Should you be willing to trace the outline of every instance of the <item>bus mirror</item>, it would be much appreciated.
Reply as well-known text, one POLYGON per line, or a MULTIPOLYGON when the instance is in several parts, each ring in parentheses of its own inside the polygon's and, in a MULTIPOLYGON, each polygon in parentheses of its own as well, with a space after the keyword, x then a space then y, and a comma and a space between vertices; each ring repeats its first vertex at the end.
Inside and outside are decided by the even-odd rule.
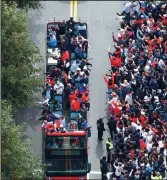
POLYGON ((90 173, 91 169, 91 163, 88 163, 88 166, 87 173, 90 173))

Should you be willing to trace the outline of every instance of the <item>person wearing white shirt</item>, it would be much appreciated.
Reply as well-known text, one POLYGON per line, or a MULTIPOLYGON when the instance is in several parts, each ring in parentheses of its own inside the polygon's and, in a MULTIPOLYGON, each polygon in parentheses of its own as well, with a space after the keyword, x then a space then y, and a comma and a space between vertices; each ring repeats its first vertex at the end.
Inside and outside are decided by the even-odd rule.
POLYGON ((79 43, 84 43, 82 42, 88 40, 86 39, 82 36, 81 36, 80 32, 76 38, 78 44, 79 43))
POLYGON ((158 63, 158 66, 161 68, 165 68, 165 64, 163 60, 161 58, 158 63))
POLYGON ((114 163, 115 173, 115 174, 118 179, 121 175, 121 173, 123 170, 124 165, 121 163, 116 162, 114 163))
POLYGON ((133 105, 132 93, 127 93, 125 97, 125 101, 128 102, 129 105, 133 105))
POLYGON ((133 122, 131 124, 136 130, 140 130, 140 133, 142 131, 142 127, 139 121, 138 120, 137 124, 133 122))
POLYGON ((148 133, 146 138, 147 142, 152 141, 152 139, 153 137, 151 132, 148 133))
POLYGON ((160 149, 164 147, 164 145, 161 139, 158 143, 157 152, 160 153, 160 149))
POLYGON ((133 3, 131 2, 129 2, 125 4, 123 11, 126 13, 130 13, 131 9, 132 11, 133 3))
POLYGON ((152 146, 153 145, 152 141, 148 141, 146 149, 147 149, 148 153, 151 152, 152 146))
POLYGON ((57 94, 62 94, 64 89, 64 87, 63 83, 62 83, 58 81, 54 86, 54 91, 55 89, 57 94))
POLYGON ((78 69, 80 65, 80 61, 79 60, 75 60, 73 64, 71 66, 70 71, 73 73, 75 73, 77 69, 77 67, 78 69))
MULTIPOLYGON (((111 104, 114 103, 118 101, 118 97, 116 96, 114 97, 111 100, 108 101, 107 104, 111 104)), ((115 107, 113 107, 114 109, 115 107)), ((114 105, 113 105, 114 106, 114 105)))

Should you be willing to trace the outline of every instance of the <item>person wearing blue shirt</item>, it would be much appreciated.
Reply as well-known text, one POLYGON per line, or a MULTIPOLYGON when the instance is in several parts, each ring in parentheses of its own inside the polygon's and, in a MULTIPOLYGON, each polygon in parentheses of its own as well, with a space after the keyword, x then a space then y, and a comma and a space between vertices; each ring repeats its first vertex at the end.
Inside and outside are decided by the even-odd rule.
POLYGON ((86 92, 87 90, 86 84, 82 84, 81 88, 80 86, 79 89, 80 93, 86 92))
POLYGON ((80 46, 79 44, 75 49, 76 58, 81 59, 82 59, 83 53, 83 51, 81 47, 80 46))
POLYGON ((51 33, 50 33, 48 37, 47 35, 47 43, 48 47, 52 48, 56 48, 57 45, 57 41, 56 36, 51 33))
POLYGON ((87 120, 84 120, 81 124, 81 129, 86 129, 88 127, 88 123, 87 120))

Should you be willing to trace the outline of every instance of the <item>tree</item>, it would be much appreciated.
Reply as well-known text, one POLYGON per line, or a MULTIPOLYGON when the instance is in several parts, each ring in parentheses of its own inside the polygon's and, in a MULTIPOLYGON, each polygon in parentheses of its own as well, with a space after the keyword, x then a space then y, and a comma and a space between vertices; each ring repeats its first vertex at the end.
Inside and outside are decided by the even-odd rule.
POLYGON ((11 116, 12 109, 10 104, 6 101, 1 101, 2 108, 1 113, 1 125, 2 123, 1 132, 1 167, 2 179, 22 180, 29 179, 42 179, 43 173, 43 168, 42 164, 38 158, 30 151, 30 145, 29 143, 25 141, 23 142, 24 131, 24 127, 22 126, 17 126, 12 119, 12 114, 11 116))
POLYGON ((17 9, 16 3, 7 4, 4 2, 2 2, 2 6, 1 17, 2 18, 1 25, 2 29, 1 30, 2 53, 1 58, 1 64, 2 74, 1 78, 2 88, 2 99, 9 100, 16 108, 23 107, 27 105, 33 92, 37 92, 41 86, 42 81, 39 77, 35 77, 34 74, 40 70, 35 67, 36 63, 40 62, 41 58, 39 53, 39 49, 36 46, 30 39, 28 32, 28 22, 27 15, 24 10, 17 9))
MULTIPOLYGON (((34 1, 24 0, 15 0, 15 2, 16 2, 18 7, 20 8, 24 8, 24 9, 28 10, 28 8, 30 8, 37 9, 41 7, 41 5, 39 1, 38 0, 34 1)), ((4 0, 7 1, 5 2, 9 4, 13 2, 12 0, 4 0)))

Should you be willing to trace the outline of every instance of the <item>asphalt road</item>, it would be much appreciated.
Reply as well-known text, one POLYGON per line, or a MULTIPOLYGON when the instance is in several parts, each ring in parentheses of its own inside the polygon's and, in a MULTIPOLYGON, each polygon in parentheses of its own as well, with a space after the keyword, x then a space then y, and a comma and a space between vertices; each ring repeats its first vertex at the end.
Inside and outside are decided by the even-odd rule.
MULTIPOLYGON (((87 21, 88 25, 90 49, 89 57, 95 58, 91 61, 93 65, 90 77, 90 81, 89 88, 90 92, 91 106, 89 116, 89 125, 93 127, 92 130, 92 136, 89 140, 89 160, 92 165, 92 171, 90 175, 90 179, 100 179, 99 170, 99 160, 105 153, 105 141, 99 143, 97 140, 96 120, 100 117, 106 116, 106 94, 107 88, 105 83, 103 79, 103 75, 108 72, 109 68, 109 62, 107 52, 106 52, 109 46, 113 47, 112 40, 112 31, 117 33, 117 28, 119 28, 119 22, 115 20, 116 16, 116 12, 121 12, 123 7, 123 2, 119 1, 82 1, 78 3, 77 14, 77 18, 87 21)), ((32 40, 36 43, 40 50, 41 56, 45 59, 45 42, 46 24, 49 19, 53 19, 55 17, 56 20, 65 20, 69 19, 70 15, 70 6, 68 1, 43 1, 42 4, 43 8, 38 10, 33 10, 29 11, 29 30, 32 40)), ((32 140, 32 149, 35 154, 41 156, 42 138, 41 132, 37 132, 40 125, 36 120, 40 111, 36 105, 31 108, 26 108, 20 111, 19 116, 19 121, 26 121, 28 125, 27 130, 27 137, 32 140)), ((103 139, 107 139, 109 134, 106 123, 107 119, 104 119, 106 130, 103 139)), ((41 93, 35 94, 35 100, 39 100, 39 102, 42 97, 41 93)), ((45 63, 38 64, 44 72, 45 63)))

